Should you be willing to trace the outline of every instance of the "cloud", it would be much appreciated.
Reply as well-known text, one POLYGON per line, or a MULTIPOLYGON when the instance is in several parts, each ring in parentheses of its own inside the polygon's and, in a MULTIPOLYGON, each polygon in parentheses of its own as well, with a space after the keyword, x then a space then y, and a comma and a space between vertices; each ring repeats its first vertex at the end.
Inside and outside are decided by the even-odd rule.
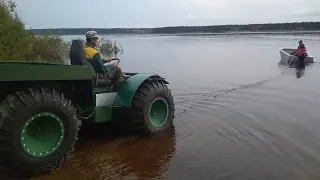
POLYGON ((28 27, 38 28, 85 27, 102 27, 106 28, 117 27, 153 27, 183 25, 202 25, 225 24, 265 23, 270 22, 316 21, 319 19, 319 8, 314 7, 320 7, 320 0, 223 0, 128 0, 119 0, 115 1, 97 0, 88 1, 82 0, 69 0, 65 1, 61 0, 16 0, 21 13, 21 17, 28 27))
POLYGON ((320 8, 310 8, 306 9, 302 9, 297 15, 302 16, 320 16, 320 8))

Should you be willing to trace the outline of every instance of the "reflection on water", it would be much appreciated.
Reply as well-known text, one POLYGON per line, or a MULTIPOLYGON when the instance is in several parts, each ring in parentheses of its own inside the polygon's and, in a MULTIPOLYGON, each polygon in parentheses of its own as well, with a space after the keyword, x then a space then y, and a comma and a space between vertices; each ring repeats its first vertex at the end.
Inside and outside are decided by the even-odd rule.
POLYGON ((135 138, 132 134, 128 136, 118 132, 110 133, 106 136, 105 131, 109 127, 105 126, 104 128, 95 126, 84 129, 81 135, 83 138, 78 142, 76 151, 65 165, 60 169, 51 174, 36 178, 32 178, 32 180, 54 180, 58 179, 69 180, 86 180, 129 179, 161 179, 163 174, 168 168, 170 160, 175 152, 175 129, 172 128, 155 136, 147 138, 135 138))
MULTIPOLYGON (((288 64, 287 60, 285 60, 281 59, 278 64, 280 68, 289 68, 295 69, 295 73, 294 73, 297 79, 298 77, 298 79, 304 76, 305 75, 306 67, 311 68, 313 65, 313 63, 305 63, 303 60, 302 62, 298 61, 288 64)), ((283 69, 285 70, 287 69, 283 69)))
POLYGON ((304 74, 305 76, 305 66, 304 62, 303 62, 296 63, 296 67, 295 65, 296 71, 296 77, 299 78, 301 78, 304 74))

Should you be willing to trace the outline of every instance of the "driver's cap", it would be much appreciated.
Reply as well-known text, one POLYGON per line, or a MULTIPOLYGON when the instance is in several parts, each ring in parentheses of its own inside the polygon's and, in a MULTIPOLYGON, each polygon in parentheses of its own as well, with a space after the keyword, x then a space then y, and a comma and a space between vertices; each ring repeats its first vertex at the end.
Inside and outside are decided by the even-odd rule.
POLYGON ((92 31, 85 32, 87 33, 85 35, 87 39, 92 38, 98 38, 98 36, 97 32, 92 30, 92 31))

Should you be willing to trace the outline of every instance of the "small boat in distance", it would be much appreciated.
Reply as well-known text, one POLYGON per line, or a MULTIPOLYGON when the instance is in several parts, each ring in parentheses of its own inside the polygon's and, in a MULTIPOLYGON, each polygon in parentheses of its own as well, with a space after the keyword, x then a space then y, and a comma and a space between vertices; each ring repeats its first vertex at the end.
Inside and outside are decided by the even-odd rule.
MULTIPOLYGON (((283 61, 287 61, 285 62, 290 63, 291 60, 292 62, 293 63, 300 61, 298 57, 293 55, 293 53, 294 53, 296 49, 286 48, 281 48, 283 49, 279 49, 280 54, 282 62, 283 61)), ((304 62, 307 63, 312 63, 314 62, 313 58, 314 60, 313 56, 308 53, 307 52, 308 56, 305 58, 304 62)))

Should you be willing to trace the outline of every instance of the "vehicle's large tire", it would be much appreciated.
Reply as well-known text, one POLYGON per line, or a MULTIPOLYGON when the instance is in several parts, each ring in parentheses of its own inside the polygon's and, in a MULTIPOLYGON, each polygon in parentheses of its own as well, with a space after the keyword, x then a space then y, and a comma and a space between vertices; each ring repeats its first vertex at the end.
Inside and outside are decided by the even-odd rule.
POLYGON ((81 124, 81 121, 77 118, 75 109, 70 100, 66 99, 63 93, 59 93, 53 89, 43 88, 37 89, 28 89, 23 91, 19 91, 7 96, 0 104, 0 165, 11 172, 15 176, 26 178, 46 173, 60 167, 73 150, 81 124))
POLYGON ((173 126, 174 112, 175 110, 174 105, 174 101, 170 90, 163 82, 155 80, 148 80, 143 83, 138 89, 134 95, 131 107, 134 113, 133 120, 135 130, 137 130, 145 135, 151 135, 160 132, 173 126))

